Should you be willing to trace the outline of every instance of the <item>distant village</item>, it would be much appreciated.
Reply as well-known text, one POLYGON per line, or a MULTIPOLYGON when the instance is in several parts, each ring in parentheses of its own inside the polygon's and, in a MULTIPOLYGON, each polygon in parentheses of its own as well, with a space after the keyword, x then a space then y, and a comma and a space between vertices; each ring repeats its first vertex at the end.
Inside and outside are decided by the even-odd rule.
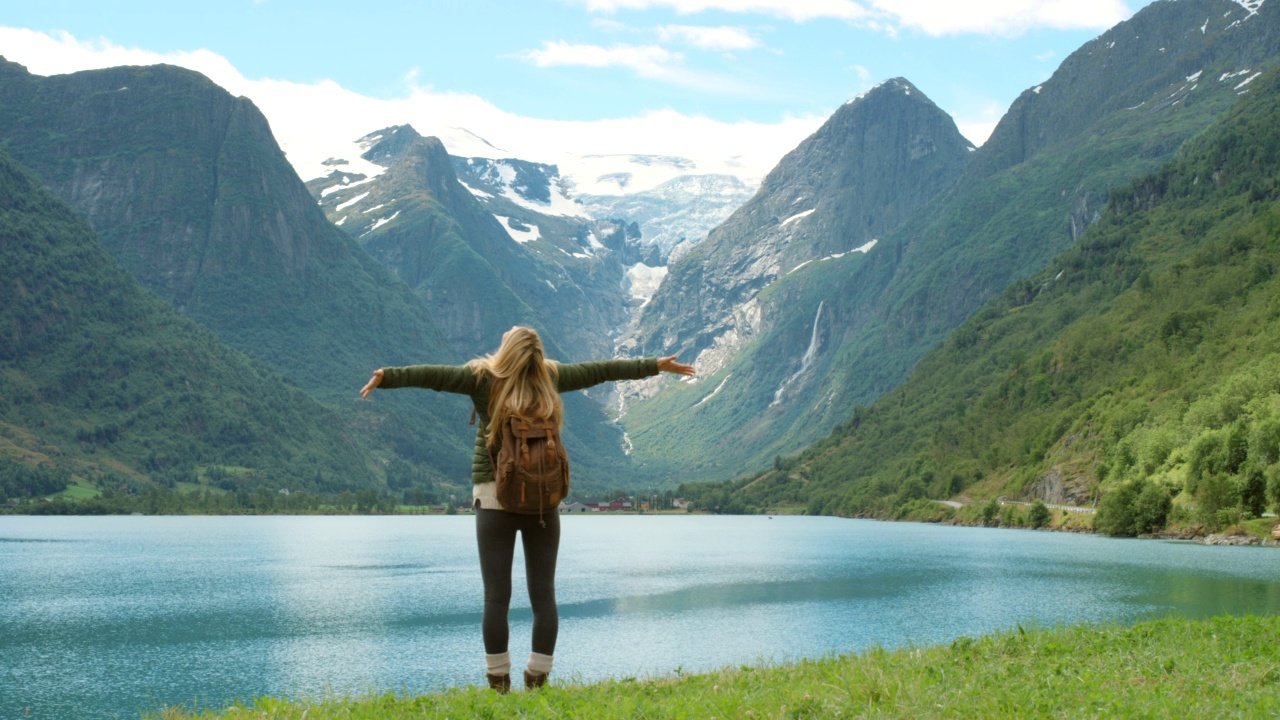
POLYGON ((641 511, 645 512, 661 510, 679 510, 688 511, 689 502, 681 498, 674 498, 670 500, 660 500, 656 506, 647 500, 643 500, 638 503, 633 503, 631 499, 626 497, 619 497, 612 500, 596 498, 587 498, 580 501, 562 502, 559 507, 560 513, 613 512, 628 512, 641 511))

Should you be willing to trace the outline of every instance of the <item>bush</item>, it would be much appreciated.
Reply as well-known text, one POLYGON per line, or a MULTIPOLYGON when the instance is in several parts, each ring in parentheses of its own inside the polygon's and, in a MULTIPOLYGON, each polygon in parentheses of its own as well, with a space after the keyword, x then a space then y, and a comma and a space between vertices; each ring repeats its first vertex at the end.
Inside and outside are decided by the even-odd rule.
POLYGON ((1109 535, 1130 537, 1154 532, 1165 527, 1172 505, 1171 498, 1167 489, 1159 483, 1142 480, 1138 480, 1122 484, 1103 497, 1095 521, 1095 530, 1109 535))
POLYGON ((1018 527, 1022 525, 1022 514, 1016 505, 1009 504, 1001 506, 999 515, 1000 517, 1000 525, 1003 527, 1018 527))
POLYGON ((982 517, 984 526, 992 526, 996 517, 1000 510, 1000 503, 995 499, 991 499, 982 506, 982 517))

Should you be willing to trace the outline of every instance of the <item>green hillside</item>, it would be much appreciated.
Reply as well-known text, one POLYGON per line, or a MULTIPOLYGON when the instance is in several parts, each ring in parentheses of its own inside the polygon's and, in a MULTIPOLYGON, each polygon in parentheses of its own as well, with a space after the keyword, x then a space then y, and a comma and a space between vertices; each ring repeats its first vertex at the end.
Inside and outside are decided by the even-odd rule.
POLYGON ((664 393, 628 417, 628 428, 637 439, 637 459, 687 469, 687 480, 716 480, 760 469, 776 456, 796 452, 849 419, 852 408, 871 403, 903 383, 923 356, 1003 289, 1037 274, 1056 255, 1073 246, 1106 206, 1111 189, 1162 167, 1186 141, 1210 125, 1258 80, 1241 84, 1275 63, 1280 51, 1280 11, 1267 5, 1249 18, 1238 4, 1222 0, 1153 3, 1076 51, 1043 84, 1024 91, 954 184, 865 253, 782 271, 760 300, 757 334, 720 372, 706 378, 695 396, 690 389, 664 393), (700 407, 695 404, 723 383, 721 394, 700 407), (778 388, 800 369, 776 406, 778 388), (811 343, 816 349, 807 365, 800 360, 811 343))
POLYGON ((128 492, 155 484, 195 483, 211 474, 268 487, 330 491, 367 484, 372 474, 369 461, 330 411, 262 365, 223 345, 217 338, 143 289, 104 249, 87 223, 0 149, 0 327, 0 494, 12 498, 53 493, 72 481, 128 492))
POLYGON ((235 97, 198 73, 170 66, 122 67, 45 77, 30 74, 21 65, 0 60, 0 145, 89 221, 106 248, 146 287, 238 350, 262 361, 331 408, 336 423, 379 458, 372 481, 385 479, 396 490, 411 484, 430 489, 443 480, 465 482, 469 472, 471 438, 465 401, 443 396, 428 400, 407 392, 362 404, 356 392, 378 366, 459 360, 445 342, 428 309, 404 284, 325 218, 276 143, 265 117, 247 98, 235 97))
MULTIPOLYGON (((1142 532, 1164 525, 1163 507, 1173 498, 1173 518, 1211 528, 1236 523, 1280 501, 1280 171, 1280 71, 1254 79, 1241 101, 1162 169, 1114 190, 1100 221, 1037 275, 1009 286, 919 363, 905 384, 868 408, 860 408, 828 437, 793 458, 779 458, 773 471, 735 486, 740 505, 805 504, 810 512, 889 516, 906 512, 919 499, 1005 496, 1089 505, 1103 495, 1098 528, 1119 534, 1142 532)), ((703 486, 703 493, 719 494, 731 488, 703 486)))

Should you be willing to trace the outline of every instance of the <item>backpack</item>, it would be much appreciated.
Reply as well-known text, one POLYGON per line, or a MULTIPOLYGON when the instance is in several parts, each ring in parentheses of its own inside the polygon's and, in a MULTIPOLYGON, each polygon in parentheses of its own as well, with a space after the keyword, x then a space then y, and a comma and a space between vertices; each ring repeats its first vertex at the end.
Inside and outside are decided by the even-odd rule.
POLYGON ((510 416, 501 426, 501 442, 494 461, 497 497, 504 510, 524 514, 538 514, 542 525, 541 515, 545 510, 558 511, 558 506, 568 493, 570 482, 569 459, 561 441, 559 428, 549 420, 528 420, 510 416))

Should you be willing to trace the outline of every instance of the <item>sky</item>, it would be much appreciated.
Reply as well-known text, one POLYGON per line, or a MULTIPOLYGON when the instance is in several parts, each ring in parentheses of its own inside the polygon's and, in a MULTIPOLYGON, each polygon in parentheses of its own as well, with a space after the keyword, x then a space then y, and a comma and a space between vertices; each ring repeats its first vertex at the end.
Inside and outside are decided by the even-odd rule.
POLYGON ((263 111, 303 179, 321 174, 319 162, 334 152, 334 137, 349 141, 390 124, 411 123, 423 134, 439 134, 454 154, 510 155, 549 163, 569 154, 647 153, 688 156, 755 181, 844 102, 886 79, 904 76, 955 118, 962 133, 980 145, 1017 95, 1045 80, 1072 51, 1150 2, 1146 0, 649 0, 445 0, 338 2, 327 0, 221 0, 215 3, 174 3, 170 0, 45 0, 7 4, 0 12, 0 54, 42 76, 114 65, 167 62, 198 70, 237 95, 249 96, 263 111), (497 147, 485 154, 464 139, 475 135, 497 147))

